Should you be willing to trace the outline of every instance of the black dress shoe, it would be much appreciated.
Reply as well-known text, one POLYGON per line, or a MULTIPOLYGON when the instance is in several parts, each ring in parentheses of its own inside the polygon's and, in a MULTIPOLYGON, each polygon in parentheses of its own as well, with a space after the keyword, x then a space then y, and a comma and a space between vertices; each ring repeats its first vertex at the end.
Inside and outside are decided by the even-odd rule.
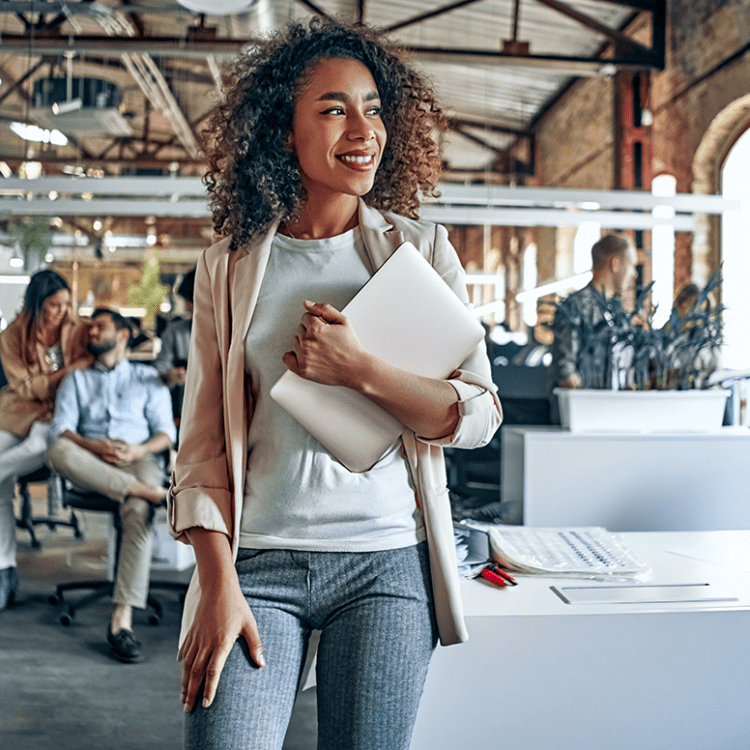
POLYGON ((14 602, 18 580, 16 567, 8 567, 0 570, 0 611, 2 611, 14 602))
POLYGON ((120 661, 126 663, 134 663, 142 661, 143 657, 140 650, 141 645, 135 638, 132 630, 124 629, 119 630, 116 634, 112 634, 111 623, 108 627, 107 640, 113 655, 120 661))

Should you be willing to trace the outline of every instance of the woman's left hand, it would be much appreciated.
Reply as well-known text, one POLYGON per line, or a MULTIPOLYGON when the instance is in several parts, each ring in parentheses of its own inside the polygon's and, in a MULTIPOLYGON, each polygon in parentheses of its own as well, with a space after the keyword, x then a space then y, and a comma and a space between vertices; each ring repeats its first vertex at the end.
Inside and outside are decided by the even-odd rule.
POLYGON ((293 350, 284 354, 282 358, 285 365, 293 372, 303 378, 326 385, 340 385, 351 386, 354 380, 355 368, 361 365, 365 352, 356 333, 345 315, 327 303, 315 303, 304 301, 306 310, 295 338, 293 350))

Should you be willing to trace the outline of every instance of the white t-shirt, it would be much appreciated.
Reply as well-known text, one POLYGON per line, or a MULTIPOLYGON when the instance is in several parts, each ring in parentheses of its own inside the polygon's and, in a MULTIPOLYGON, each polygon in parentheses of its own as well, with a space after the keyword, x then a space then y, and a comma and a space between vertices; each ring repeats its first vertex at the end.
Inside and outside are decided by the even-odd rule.
POLYGON ((316 551, 368 551, 394 549, 415 544, 425 538, 422 516, 417 509, 407 464, 400 452, 400 440, 369 472, 351 473, 269 396, 269 390, 286 369, 280 357, 291 348, 304 311, 303 300, 326 302, 341 310, 371 276, 362 260, 364 249, 358 228, 336 237, 322 240, 296 240, 276 233, 245 344, 245 369, 250 377, 255 409, 248 433, 248 458, 239 543, 241 547, 290 549, 316 551))

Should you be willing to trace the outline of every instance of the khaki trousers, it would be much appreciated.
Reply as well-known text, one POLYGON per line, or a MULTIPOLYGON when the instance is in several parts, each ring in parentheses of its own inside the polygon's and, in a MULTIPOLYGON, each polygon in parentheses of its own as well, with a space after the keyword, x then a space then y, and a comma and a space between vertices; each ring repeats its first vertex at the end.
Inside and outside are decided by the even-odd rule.
POLYGON ((153 458, 149 457, 127 467, 117 467, 109 464, 67 438, 60 438, 47 450, 47 459, 49 464, 78 488, 95 491, 121 503, 120 514, 123 527, 122 543, 113 598, 115 602, 142 608, 146 607, 153 542, 151 527, 154 508, 153 504, 139 498, 129 497, 127 493, 134 477, 142 482, 162 487, 165 474, 153 458))

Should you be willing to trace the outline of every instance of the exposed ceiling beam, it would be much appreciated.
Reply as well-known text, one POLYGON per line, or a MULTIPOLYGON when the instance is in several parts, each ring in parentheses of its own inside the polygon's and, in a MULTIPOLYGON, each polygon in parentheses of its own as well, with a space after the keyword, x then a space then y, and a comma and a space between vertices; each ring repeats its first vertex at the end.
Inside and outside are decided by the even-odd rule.
MULTIPOLYGON (((72 165, 85 167, 108 167, 117 166, 133 169, 137 168, 169 170, 176 163, 179 167, 192 166, 204 168, 204 161, 200 159, 195 159, 185 156, 179 156, 168 158, 159 158, 141 155, 131 157, 123 156, 108 156, 104 158, 91 155, 76 157, 75 155, 65 156, 40 152, 35 155, 34 160, 46 164, 72 165)), ((25 160, 23 156, 16 156, 6 155, 1 158, 15 170, 25 160)), ((118 139, 114 145, 121 145, 122 141, 118 139)))
POLYGON ((637 9, 643 11, 649 11, 656 12, 659 6, 664 4, 664 0, 598 0, 601 2, 637 9))
POLYGON ((24 101, 29 101, 29 97, 22 85, 27 80, 46 62, 44 58, 28 69, 20 79, 14 79, 5 69, 0 68, 3 81, 10 85, 10 88, 4 92, 0 99, 0 104, 11 94, 16 90, 24 101))
POLYGON ((221 96, 223 87, 220 67, 214 55, 207 55, 206 61, 213 79, 218 95, 221 96))
POLYGON ((327 18, 332 18, 329 14, 310 0, 296 0, 297 3, 304 6, 309 10, 318 15, 327 18))
POLYGON ((386 27, 386 31, 391 32, 412 25, 417 24, 424 21, 444 14, 459 8, 481 1, 482 0, 459 0, 459 1, 413 17, 386 27))
POLYGON ((506 154, 506 149, 501 148, 490 143, 469 132, 464 127, 458 126, 453 128, 454 132, 458 133, 462 137, 478 145, 483 148, 492 152, 498 155, 506 154))
POLYGON ((405 48, 416 58, 423 61, 483 65, 499 65, 554 69, 577 76, 599 75, 614 68, 646 69, 654 67, 652 56, 640 59, 636 57, 612 58, 600 58, 560 55, 531 54, 527 55, 511 54, 494 50, 462 49, 417 46, 405 48))
MULTIPOLYGON (((52 0, 43 4, 44 12, 48 14, 55 13, 62 13, 66 15, 81 15, 98 16, 112 12, 113 8, 94 2, 69 2, 65 0, 52 0)), ((123 2, 127 7, 127 12, 157 14, 188 15, 195 15, 194 12, 178 4, 140 4, 133 2, 123 2)), ((17 13, 40 12, 40 0, 3 0, 0 4, 0 13, 17 13)), ((662 0, 599 0, 619 6, 630 7, 644 11, 655 11, 662 0)), ((313 3, 306 0, 296 0, 313 12, 324 16, 327 12, 313 3)), ((365 0, 358 0, 358 15, 364 18, 365 0)), ((466 0, 471 3, 479 0, 466 0)), ((445 11, 439 10, 436 14, 445 11)))
MULTIPOLYGON (((84 15, 97 18, 111 14, 119 9, 86 0, 75 2, 66 2, 66 0, 53 0, 49 2, 39 2, 39 0, 1 0, 0 5, 0 13, 38 13, 42 12, 46 14, 57 13, 63 14, 66 18, 72 15, 84 15)), ((124 2, 128 13, 138 13, 184 15, 195 15, 194 12, 178 4, 160 5, 139 5, 135 3, 124 2)))
MULTIPOLYGON (((199 158, 200 149, 195 135, 159 67, 149 54, 124 52, 121 57, 125 67, 154 107, 163 113, 176 133, 182 146, 193 159, 199 158)), ((97 19, 111 38, 121 39, 120 33, 128 34, 125 38, 136 38, 136 30, 131 19, 126 19, 120 14, 113 14, 113 16, 97 19)))
MULTIPOLYGON (((158 54, 165 56, 205 59, 208 54, 219 56, 235 56, 254 41, 248 38, 238 39, 221 38, 207 39, 188 39, 172 37, 153 37, 146 38, 116 37, 116 46, 112 44, 114 37, 88 35, 62 38, 56 37, 47 38, 39 37, 34 39, 35 52, 58 54, 71 50, 84 54, 95 53, 104 57, 119 57, 124 53, 158 54)), ((464 49, 412 46, 405 49, 417 59, 426 61, 467 64, 525 66, 555 69, 575 75, 599 75, 603 67, 650 68, 655 67, 652 53, 645 57, 597 58, 559 55, 513 55, 494 50, 464 49)), ((2 35, 3 52, 28 53, 29 38, 23 35, 2 35)))
POLYGON ((128 9, 124 11, 137 31, 139 36, 142 37, 146 36, 146 28, 144 23, 138 12, 131 8, 132 4, 130 0, 121 0, 122 4, 128 9))
POLYGON ((638 57, 647 59, 656 57, 654 51, 644 46, 620 31, 604 24, 592 17, 577 10, 571 6, 559 0, 536 0, 536 1, 576 21, 584 26, 605 36, 613 42, 638 57))
MULTIPOLYGON (((54 37, 35 36, 33 40, 33 48, 36 53, 46 52, 60 54, 69 50, 87 54, 93 52, 105 57, 120 57, 124 52, 166 55, 176 57, 189 57, 203 59, 208 54, 234 56, 252 41, 245 39, 218 38, 210 39, 186 39, 182 37, 171 37, 151 36, 147 38, 116 36, 116 47, 112 37, 104 35, 81 35, 79 36, 54 37)), ((2 34, 2 52, 28 53, 31 41, 28 35, 2 34)))
POLYGON ((520 138, 524 138, 534 136, 532 131, 521 130, 500 125, 496 123, 489 122, 459 115, 448 118, 450 127, 455 128, 461 126, 466 126, 480 129, 492 132, 507 134, 516 136, 520 138))

